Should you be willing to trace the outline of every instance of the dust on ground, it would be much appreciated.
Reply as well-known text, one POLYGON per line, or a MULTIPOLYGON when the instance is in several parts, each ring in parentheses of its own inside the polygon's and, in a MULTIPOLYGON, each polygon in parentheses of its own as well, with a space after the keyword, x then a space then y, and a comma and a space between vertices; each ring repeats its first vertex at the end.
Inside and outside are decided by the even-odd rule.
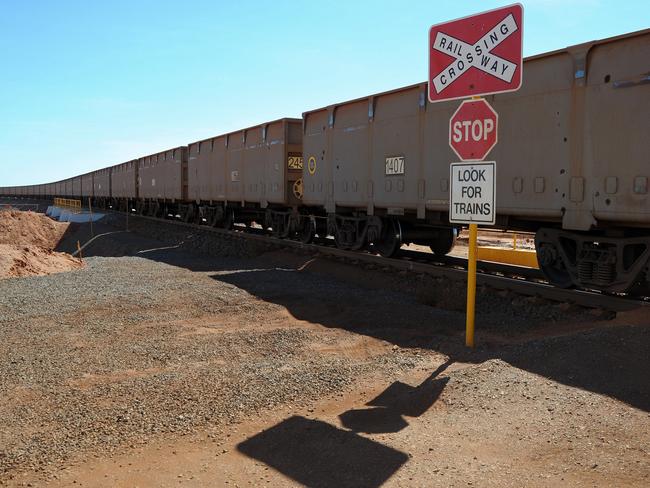
POLYGON ((69 228, 69 223, 56 222, 43 214, 29 211, 7 210, 0 210, 0 279, 5 278, 44 275, 77 269, 83 266, 82 261, 68 254, 54 251, 57 245, 69 228))

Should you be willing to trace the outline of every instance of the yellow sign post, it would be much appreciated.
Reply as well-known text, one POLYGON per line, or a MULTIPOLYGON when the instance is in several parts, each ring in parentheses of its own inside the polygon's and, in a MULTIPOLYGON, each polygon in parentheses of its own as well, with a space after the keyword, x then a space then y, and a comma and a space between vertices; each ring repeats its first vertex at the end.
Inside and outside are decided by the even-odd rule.
POLYGON ((477 224, 473 223, 469 225, 468 261, 467 295, 466 316, 466 346, 473 348, 474 344, 475 318, 476 288, 477 247, 477 224))

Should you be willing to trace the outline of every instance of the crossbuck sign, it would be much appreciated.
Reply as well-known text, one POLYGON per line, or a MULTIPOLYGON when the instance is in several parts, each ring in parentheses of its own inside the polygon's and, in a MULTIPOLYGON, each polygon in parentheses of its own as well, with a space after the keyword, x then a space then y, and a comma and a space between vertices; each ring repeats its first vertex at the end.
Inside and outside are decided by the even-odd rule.
POLYGON ((518 90, 521 84, 522 62, 522 32, 523 9, 520 3, 469 17, 432 26, 429 33, 429 101, 435 102, 518 90))

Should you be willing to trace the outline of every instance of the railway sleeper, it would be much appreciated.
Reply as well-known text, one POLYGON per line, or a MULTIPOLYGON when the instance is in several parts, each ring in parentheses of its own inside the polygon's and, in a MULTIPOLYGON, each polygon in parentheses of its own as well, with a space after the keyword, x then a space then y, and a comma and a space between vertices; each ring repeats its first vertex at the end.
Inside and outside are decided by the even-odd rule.
POLYGON ((650 236, 619 237, 597 236, 548 228, 542 228, 536 233, 535 242, 539 265, 543 273, 552 284, 565 288, 576 287, 588 289, 596 289, 611 293, 635 292, 650 287, 650 236))

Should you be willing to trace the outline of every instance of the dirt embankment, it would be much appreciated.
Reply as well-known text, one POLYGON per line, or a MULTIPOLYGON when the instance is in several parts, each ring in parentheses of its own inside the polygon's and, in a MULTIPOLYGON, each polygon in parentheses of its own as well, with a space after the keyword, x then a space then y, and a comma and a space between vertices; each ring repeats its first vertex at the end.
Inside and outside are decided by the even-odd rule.
POLYGON ((82 261, 68 254, 53 251, 57 244, 68 228, 69 224, 54 221, 43 214, 11 210, 2 210, 0 214, 0 279, 36 275, 44 275, 76 269, 83 266, 82 261))

